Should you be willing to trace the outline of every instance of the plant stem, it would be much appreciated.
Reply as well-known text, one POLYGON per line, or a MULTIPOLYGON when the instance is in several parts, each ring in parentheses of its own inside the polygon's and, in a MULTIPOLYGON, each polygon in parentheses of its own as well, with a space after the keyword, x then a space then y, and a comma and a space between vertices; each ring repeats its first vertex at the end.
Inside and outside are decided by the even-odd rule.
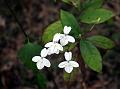
POLYGON ((55 89, 59 89, 59 88, 54 78, 54 74, 51 72, 54 70, 51 70, 47 69, 48 73, 49 74, 50 74, 53 79, 52 80, 55 86, 55 89))
POLYGON ((16 14, 15 13, 11 8, 7 1, 8 0, 4 0, 6 5, 6 6, 14 17, 20 29, 23 33, 26 38, 28 39, 28 35, 27 34, 24 30, 21 24, 17 18, 16 14))
POLYGON ((92 31, 96 24, 93 24, 89 31, 92 31))
POLYGON ((80 65, 81 76, 80 74, 81 78, 80 85, 81 85, 81 89, 87 89, 87 87, 85 83, 86 72, 85 65, 85 64, 81 56, 80 55, 80 44, 79 43, 77 44, 78 50, 78 61, 80 65))
POLYGON ((94 23, 90 29, 91 32, 92 30, 95 26, 100 20, 100 18, 98 18, 96 23, 94 23))
POLYGON ((71 79, 71 73, 70 73, 67 85, 67 89, 70 89, 70 85, 71 79))

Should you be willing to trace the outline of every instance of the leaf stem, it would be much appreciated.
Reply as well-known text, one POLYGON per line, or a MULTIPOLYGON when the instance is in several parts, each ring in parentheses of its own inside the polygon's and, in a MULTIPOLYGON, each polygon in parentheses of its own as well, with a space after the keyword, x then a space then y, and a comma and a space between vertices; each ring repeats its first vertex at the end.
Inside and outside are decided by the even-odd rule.
POLYGON ((96 24, 93 24, 89 31, 92 31, 96 24))
MULTIPOLYGON (((96 24, 95 22, 90 29, 89 31, 92 31, 93 27, 94 28, 96 24)), ((100 20, 100 19, 99 17, 97 20, 97 24, 100 20)))
POLYGON ((6 5, 6 6, 14 17, 14 18, 16 21, 20 29, 23 33, 26 38, 28 39, 29 38, 27 34, 24 30, 21 23, 19 21, 15 13, 11 8, 7 1, 8 0, 4 0, 6 5))

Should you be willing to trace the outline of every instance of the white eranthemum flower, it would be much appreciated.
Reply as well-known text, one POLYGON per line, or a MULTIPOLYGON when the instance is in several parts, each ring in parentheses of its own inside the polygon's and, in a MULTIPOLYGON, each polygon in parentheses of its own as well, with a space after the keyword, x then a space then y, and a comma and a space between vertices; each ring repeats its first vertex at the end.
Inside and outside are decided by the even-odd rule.
POLYGON ((33 62, 38 62, 36 64, 38 69, 42 69, 44 66, 49 67, 51 66, 51 64, 49 60, 45 58, 47 56, 48 52, 48 51, 45 47, 43 50, 42 48, 40 55, 42 56, 34 56, 32 59, 33 62))
POLYGON ((68 44, 68 42, 74 43, 75 42, 75 38, 72 36, 68 35, 71 30, 71 27, 69 27, 65 26, 63 31, 64 33, 65 34, 60 34, 61 38, 60 39, 60 43, 63 47, 64 46, 68 44))
POLYGON ((73 69, 73 67, 79 67, 79 64, 76 62, 75 61, 71 61, 72 55, 72 53, 70 52, 65 52, 64 56, 65 56, 66 61, 61 62, 58 66, 60 68, 64 68, 67 73, 71 73, 73 69))
POLYGON ((46 44, 45 45, 46 48, 48 48, 48 55, 55 54, 53 53, 58 54, 59 54, 59 51, 63 51, 63 48, 58 42, 60 38, 60 33, 56 33, 53 38, 53 41, 46 44))

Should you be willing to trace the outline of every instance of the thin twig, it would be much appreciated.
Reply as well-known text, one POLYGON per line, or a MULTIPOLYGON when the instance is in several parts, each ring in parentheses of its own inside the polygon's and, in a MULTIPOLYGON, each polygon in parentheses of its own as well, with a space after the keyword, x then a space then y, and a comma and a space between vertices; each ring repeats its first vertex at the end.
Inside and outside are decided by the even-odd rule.
POLYGON ((20 28, 20 29, 23 33, 26 38, 28 38, 28 36, 26 32, 24 30, 21 24, 17 18, 16 14, 15 13, 11 8, 7 1, 8 0, 4 0, 6 5, 6 6, 14 17, 17 23, 20 28))
POLYGON ((89 31, 92 31, 96 24, 93 24, 89 31))
POLYGON ((87 89, 87 87, 85 83, 86 72, 85 65, 85 64, 81 56, 80 55, 80 51, 79 42, 77 46, 78 48, 78 61, 81 66, 80 65, 81 77, 81 82, 80 80, 81 89, 87 89))

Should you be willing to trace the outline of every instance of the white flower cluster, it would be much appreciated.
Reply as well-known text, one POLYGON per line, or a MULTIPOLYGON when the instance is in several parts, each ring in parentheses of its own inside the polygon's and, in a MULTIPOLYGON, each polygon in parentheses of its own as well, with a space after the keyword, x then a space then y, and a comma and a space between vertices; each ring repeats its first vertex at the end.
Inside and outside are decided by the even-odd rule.
MULTIPOLYGON (((45 44, 45 48, 41 50, 40 56, 34 56, 32 59, 33 62, 37 62, 36 64, 38 69, 42 69, 44 66, 49 67, 51 66, 51 64, 49 60, 45 58, 47 55, 55 54, 59 54, 60 51, 63 51, 63 46, 67 45, 69 42, 73 43, 75 42, 75 38, 69 35, 68 35, 71 30, 71 27, 69 27, 65 26, 63 32, 64 30, 64 34, 58 33, 55 34, 53 38, 53 41, 51 42, 47 42, 49 43, 45 44)), ((75 61, 71 61, 72 57, 72 53, 70 52, 65 52, 64 56, 65 56, 66 61, 62 62, 57 66, 60 68, 64 68, 67 73, 71 73, 73 69, 73 67, 79 67, 79 64, 76 62, 75 61)))

